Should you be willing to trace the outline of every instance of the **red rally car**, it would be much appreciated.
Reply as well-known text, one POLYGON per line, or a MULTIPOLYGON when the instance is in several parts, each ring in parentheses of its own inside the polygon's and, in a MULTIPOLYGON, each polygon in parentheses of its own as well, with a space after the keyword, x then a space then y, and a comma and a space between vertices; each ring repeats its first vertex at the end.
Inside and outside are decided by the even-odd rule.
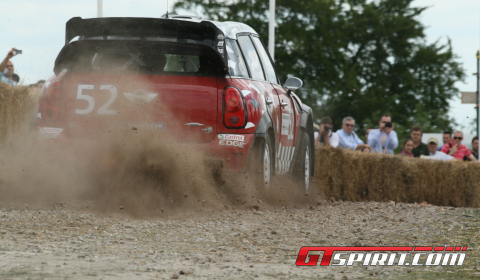
POLYGON ((313 171, 314 156, 313 121, 312 112, 293 91, 302 87, 302 81, 294 77, 288 78, 283 86, 276 73, 274 63, 257 33, 250 27, 242 23, 206 21, 179 16, 171 18, 103 18, 83 19, 78 17, 70 19, 66 24, 65 44, 55 61, 54 76, 45 85, 35 112, 34 127, 39 136, 55 143, 66 143, 69 148, 93 140, 107 126, 122 125, 152 130, 156 133, 171 133, 182 142, 196 146, 223 163, 223 168, 232 172, 241 172, 256 167, 253 173, 258 183, 268 189, 273 175, 292 176, 307 193, 313 171), (127 112, 128 119, 118 117, 127 112))

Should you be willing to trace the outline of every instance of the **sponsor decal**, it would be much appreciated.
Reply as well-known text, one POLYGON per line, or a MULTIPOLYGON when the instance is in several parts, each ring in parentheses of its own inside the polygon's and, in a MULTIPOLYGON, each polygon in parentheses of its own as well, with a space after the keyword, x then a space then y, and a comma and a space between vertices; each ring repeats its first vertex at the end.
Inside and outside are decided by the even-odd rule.
POLYGON ((287 140, 293 140, 294 138, 294 134, 293 136, 294 130, 294 121, 293 123, 294 118, 293 111, 292 107, 289 107, 289 113, 282 113, 282 122, 281 135, 285 135, 287 136, 287 140))
POLYGON ((289 171, 291 163, 292 163, 295 150, 294 146, 288 147, 290 146, 283 146, 281 142, 279 144, 275 165, 276 167, 276 172, 279 174, 283 174, 289 171))
POLYGON ((290 114, 282 113, 282 126, 281 135, 289 135, 291 122, 290 118, 290 114))
POLYGON ((229 140, 242 141, 243 143, 244 139, 244 135, 227 134, 219 134, 218 137, 218 139, 223 140, 229 140))
POLYGON ((41 138, 58 138, 58 137, 63 130, 63 128, 46 127, 42 127, 41 129, 40 127, 39 133, 41 138))
POLYGON ((392 265, 402 266, 462 266, 465 260, 467 247, 445 247, 303 247, 301 248, 296 261, 296 266, 316 266, 320 257, 319 251, 324 253, 321 259, 320 266, 352 266, 356 264, 364 266, 394 266, 392 265))
POLYGON ((219 143, 219 145, 232 146, 242 148, 244 148, 244 142, 242 141, 226 140, 220 140, 219 143))

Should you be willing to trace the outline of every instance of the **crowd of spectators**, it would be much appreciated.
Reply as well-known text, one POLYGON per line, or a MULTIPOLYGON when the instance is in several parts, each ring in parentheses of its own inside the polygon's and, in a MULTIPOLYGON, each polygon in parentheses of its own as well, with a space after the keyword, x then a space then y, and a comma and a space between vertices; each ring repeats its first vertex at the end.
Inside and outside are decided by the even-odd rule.
MULTIPOLYGON (((315 127, 315 144, 341 148, 356 151, 387 154, 393 155, 399 144, 398 138, 392 118, 389 114, 381 114, 379 120, 378 128, 369 127, 366 131, 365 137, 366 142, 359 138, 355 132, 355 119, 349 116, 342 119, 342 128, 333 133, 333 123, 331 118, 327 117, 321 118, 320 125, 315 127)), ((416 125, 410 129, 410 138, 405 139, 400 154, 402 156, 413 158, 422 158, 438 160, 453 160, 478 161, 478 136, 474 137, 472 141, 472 148, 468 149, 465 145, 461 144, 464 134, 460 131, 454 131, 453 138, 450 131, 443 131, 443 145, 439 146, 438 140, 434 137, 429 138, 427 143, 421 142, 423 131, 420 126, 416 125)))

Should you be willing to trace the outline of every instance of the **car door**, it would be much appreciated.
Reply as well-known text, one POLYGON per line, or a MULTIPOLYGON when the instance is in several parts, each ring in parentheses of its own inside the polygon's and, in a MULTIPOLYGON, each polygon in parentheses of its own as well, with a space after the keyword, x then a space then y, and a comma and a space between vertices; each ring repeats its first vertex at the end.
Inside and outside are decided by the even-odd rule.
POLYGON ((274 89, 276 94, 275 97, 278 101, 280 114, 279 113, 280 118, 278 119, 279 133, 278 137, 279 141, 276 148, 276 161, 275 168, 277 174, 283 174, 289 171, 293 160, 298 125, 296 123, 298 111, 296 112, 293 101, 287 94, 287 92, 280 84, 273 64, 266 50, 259 37, 255 36, 251 36, 261 60, 264 71, 268 80, 274 89))
MULTIPOLYGON (((248 34, 236 36, 245 59, 250 75, 251 79, 249 82, 249 88, 254 90, 260 93, 264 96, 266 105, 267 112, 270 116, 273 122, 274 126, 275 142, 271 145, 275 145, 275 149, 278 147, 279 143, 281 128, 281 119, 282 117, 280 108, 281 108, 276 90, 268 80, 268 74, 265 70, 261 61, 259 55, 250 35, 248 34)), ((275 166, 277 166, 277 161, 275 155, 275 166)))

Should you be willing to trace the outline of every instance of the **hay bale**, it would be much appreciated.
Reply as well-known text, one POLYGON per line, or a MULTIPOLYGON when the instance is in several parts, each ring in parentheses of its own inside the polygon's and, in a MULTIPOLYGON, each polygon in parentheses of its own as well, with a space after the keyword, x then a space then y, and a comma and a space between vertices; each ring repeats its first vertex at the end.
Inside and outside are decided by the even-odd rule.
POLYGON ((29 120, 32 118, 35 106, 38 99, 38 94, 34 94, 28 86, 20 86, 14 87, 4 83, 0 83, 0 142, 4 141, 8 136, 21 129, 26 129, 29 120))
POLYGON ((316 148, 315 182, 327 198, 333 197, 337 199, 352 201, 393 201, 410 203, 427 201, 432 204, 461 207, 469 206, 480 207, 480 163, 453 161, 440 161, 379 154, 362 153, 322 146, 316 148))

